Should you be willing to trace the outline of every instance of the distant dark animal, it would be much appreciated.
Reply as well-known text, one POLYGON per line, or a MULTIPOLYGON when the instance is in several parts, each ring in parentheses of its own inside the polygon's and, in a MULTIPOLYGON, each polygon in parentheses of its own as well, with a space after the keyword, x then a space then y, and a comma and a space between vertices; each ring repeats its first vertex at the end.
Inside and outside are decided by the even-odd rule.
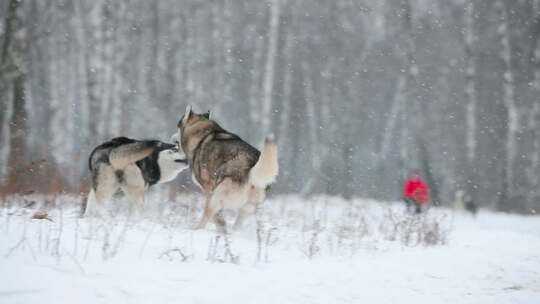
POLYGON ((455 195, 454 208, 458 211, 466 211, 470 213, 475 217, 478 211, 478 207, 473 201, 471 196, 464 191, 462 190, 458 190, 455 195))

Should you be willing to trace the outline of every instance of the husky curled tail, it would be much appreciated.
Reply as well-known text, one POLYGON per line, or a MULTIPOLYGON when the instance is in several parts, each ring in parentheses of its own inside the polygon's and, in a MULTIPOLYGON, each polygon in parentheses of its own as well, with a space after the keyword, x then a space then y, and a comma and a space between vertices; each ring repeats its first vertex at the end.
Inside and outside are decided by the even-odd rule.
POLYGON ((122 145, 110 151, 109 160, 112 167, 117 170, 123 170, 128 166, 137 162, 149 156, 155 149, 159 145, 159 141, 141 141, 122 145))
POLYGON ((249 180, 251 184, 257 187, 264 188, 275 182, 279 172, 278 158, 277 145, 275 141, 267 138, 261 151, 261 153, 257 162, 250 171, 250 175, 249 180))

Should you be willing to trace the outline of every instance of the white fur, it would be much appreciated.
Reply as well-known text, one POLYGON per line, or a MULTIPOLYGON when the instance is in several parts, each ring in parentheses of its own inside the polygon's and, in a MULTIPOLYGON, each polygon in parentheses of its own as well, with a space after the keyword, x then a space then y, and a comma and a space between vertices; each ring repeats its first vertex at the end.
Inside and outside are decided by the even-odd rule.
POLYGON ((96 216, 98 211, 97 207, 96 206, 96 198, 94 189, 91 189, 91 190, 88 195, 86 203, 86 207, 84 211, 84 217, 92 216, 96 216))
POLYGON ((250 171, 250 182, 254 185, 260 188, 265 188, 269 185, 275 182, 279 171, 278 156, 277 146, 274 141, 266 140, 261 152, 259 159, 252 169, 250 171))
MULTIPOLYGON (((102 217, 105 213, 104 204, 108 202, 119 188, 121 188, 125 191, 130 191, 134 190, 139 186, 136 179, 130 178, 126 175, 126 183, 120 184, 115 174, 115 170, 108 164, 103 163, 99 165, 98 185, 96 189, 92 189, 88 195, 87 204, 85 212, 85 216, 97 216, 102 217), (128 182, 132 182, 134 184, 127 185, 128 182), (126 184, 126 188, 123 188, 124 184, 126 184)), ((133 174, 134 169, 130 167, 134 165, 130 165, 123 171, 127 174, 133 174)), ((141 205, 141 199, 138 198, 131 202, 139 208, 141 205)), ((132 195, 135 196, 141 193, 141 191, 135 191, 138 193, 132 195)), ((144 183, 142 187, 142 193, 144 193, 144 183)))
POLYGON ((175 160, 182 160, 186 158, 183 152, 170 150, 165 150, 160 152, 158 159, 158 163, 160 170, 161 175, 158 183, 163 183, 168 182, 172 180, 182 171, 188 168, 190 166, 186 163, 180 163, 175 160))
POLYGON ((145 197, 144 198, 145 190, 145 182, 143 178, 142 173, 140 169, 136 164, 132 164, 124 170, 124 182, 120 186, 122 190, 129 199, 131 203, 131 213, 135 212, 135 214, 138 218, 140 216, 144 207, 145 197))
POLYGON ((463 201, 464 195, 464 191, 460 190, 457 190, 455 194, 454 205, 454 209, 460 211, 464 211, 465 207, 464 206, 464 199, 463 201))
MULTIPOLYGON (((123 182, 119 182, 112 167, 106 164, 100 164, 99 176, 98 178, 99 182, 97 191, 91 190, 88 196, 85 217, 90 216, 103 216, 103 205, 108 202, 119 188, 124 192, 131 202, 131 211, 140 214, 144 206, 145 182, 140 169, 135 163, 129 165, 123 170, 124 174, 124 178, 123 182)), ((157 183, 164 183, 172 180, 182 171, 188 168, 188 164, 176 162, 176 160, 184 160, 186 155, 182 152, 171 150, 165 150, 160 152, 158 159, 158 165, 160 168, 160 179, 157 183)))
POLYGON ((175 133, 171 135, 170 139, 170 143, 175 144, 177 144, 179 149, 181 149, 181 134, 179 128, 178 131, 175 133))
MULTIPOLYGON (((224 209, 238 209, 239 213, 236 221, 234 225, 235 229, 240 228, 245 218, 254 212, 256 206, 264 201, 266 192, 266 187, 275 181, 279 171, 277 145, 274 141, 266 140, 258 161, 250 171, 249 182, 238 183, 229 178, 224 179, 211 193, 207 193, 207 199, 205 209, 202 218, 197 226, 197 229, 204 228, 207 222, 216 215, 219 217, 219 212, 224 209)), ((223 225, 223 221, 216 220, 217 225, 223 225)))
POLYGON ((188 105, 186 108, 183 119, 183 123, 185 124, 190 115, 192 111, 192 109, 191 105, 188 105))

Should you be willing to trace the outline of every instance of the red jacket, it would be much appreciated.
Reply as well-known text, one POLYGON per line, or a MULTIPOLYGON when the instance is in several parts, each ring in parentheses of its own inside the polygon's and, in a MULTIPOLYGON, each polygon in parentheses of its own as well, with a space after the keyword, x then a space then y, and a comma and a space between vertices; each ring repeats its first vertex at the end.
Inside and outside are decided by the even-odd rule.
POLYGON ((429 190, 424 182, 420 179, 413 180, 410 178, 405 181, 403 188, 403 195, 404 197, 413 199, 416 203, 422 204, 426 203, 429 199, 429 190))

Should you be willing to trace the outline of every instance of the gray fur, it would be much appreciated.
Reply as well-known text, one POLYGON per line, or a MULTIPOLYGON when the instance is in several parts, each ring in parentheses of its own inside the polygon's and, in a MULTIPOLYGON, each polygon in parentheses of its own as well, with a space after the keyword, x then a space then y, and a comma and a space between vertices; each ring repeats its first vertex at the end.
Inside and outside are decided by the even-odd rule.
POLYGON ((136 140, 124 137, 119 137, 104 143, 95 148, 89 158, 89 167, 92 177, 92 189, 86 207, 97 204, 101 204, 120 189, 133 200, 141 208, 144 201, 144 189, 157 183, 169 181, 188 166, 184 155, 177 149, 177 145, 169 144, 154 140, 136 140), (163 180, 161 174, 164 169, 167 180, 163 180), (163 159, 159 159, 165 152, 167 156, 163 159))

